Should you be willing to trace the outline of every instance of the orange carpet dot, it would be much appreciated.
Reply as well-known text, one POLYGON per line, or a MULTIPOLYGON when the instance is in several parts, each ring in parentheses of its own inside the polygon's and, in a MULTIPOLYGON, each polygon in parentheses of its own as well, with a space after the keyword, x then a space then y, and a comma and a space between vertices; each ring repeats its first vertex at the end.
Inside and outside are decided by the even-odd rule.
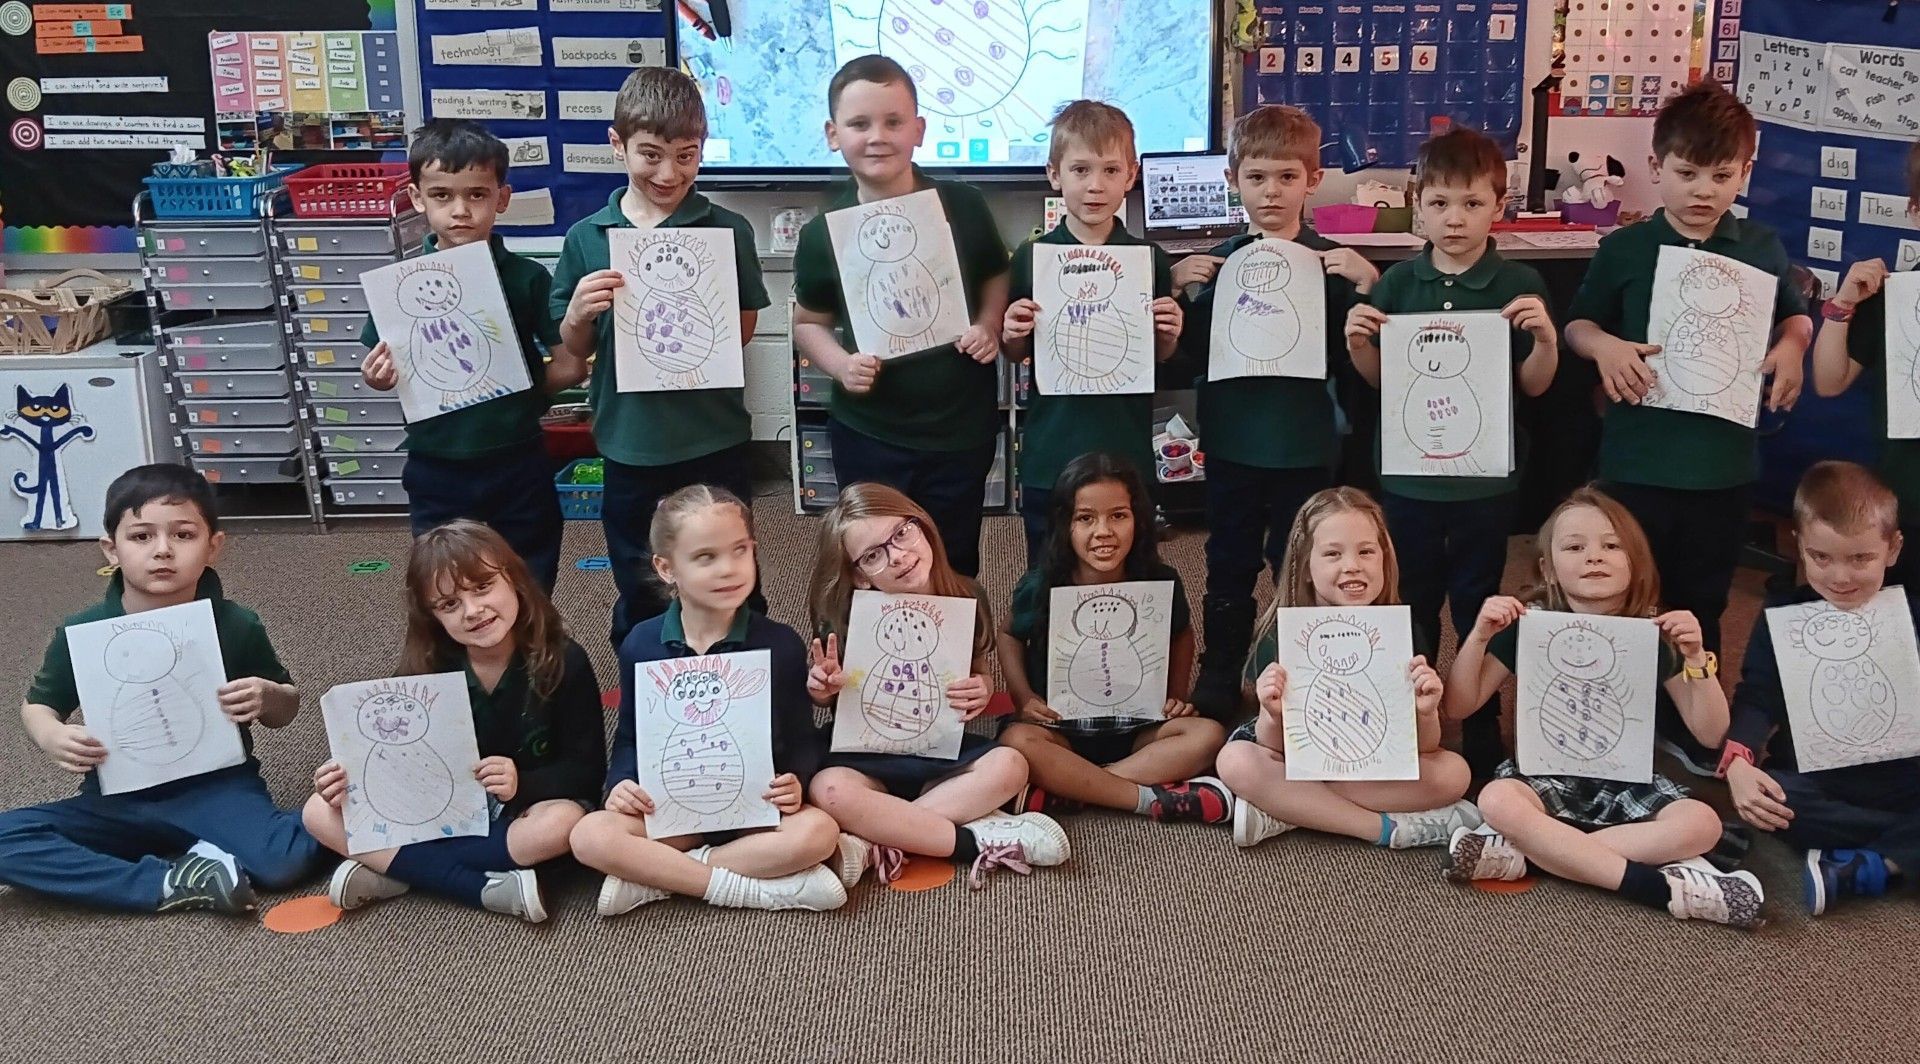
POLYGON ((1489 879, 1473 880, 1472 884, 1475 888, 1484 892, 1499 894, 1516 894, 1528 891, 1536 885, 1536 877, 1528 874, 1519 879, 1510 881, 1489 879))
POLYGON ((324 895, 315 895, 296 899, 276 905, 264 914, 263 923, 269 930, 284 934, 299 934, 319 930, 332 925, 341 918, 343 910, 336 906, 324 895))
POLYGON ((948 859, 915 855, 909 857, 900 876, 889 885, 893 890, 903 892, 921 892, 945 886, 955 878, 956 866, 948 859))

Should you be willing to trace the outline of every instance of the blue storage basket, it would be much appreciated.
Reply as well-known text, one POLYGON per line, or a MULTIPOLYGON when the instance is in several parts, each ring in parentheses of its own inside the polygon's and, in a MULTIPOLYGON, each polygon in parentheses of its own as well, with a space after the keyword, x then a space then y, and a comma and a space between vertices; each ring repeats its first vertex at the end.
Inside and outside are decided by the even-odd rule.
POLYGON ((270 173, 256 177, 195 177, 173 178, 148 177, 143 180, 150 193, 154 216, 158 218, 220 218, 247 219, 259 216, 262 203, 280 189, 287 175, 303 168, 303 164, 286 164, 273 167, 270 173))

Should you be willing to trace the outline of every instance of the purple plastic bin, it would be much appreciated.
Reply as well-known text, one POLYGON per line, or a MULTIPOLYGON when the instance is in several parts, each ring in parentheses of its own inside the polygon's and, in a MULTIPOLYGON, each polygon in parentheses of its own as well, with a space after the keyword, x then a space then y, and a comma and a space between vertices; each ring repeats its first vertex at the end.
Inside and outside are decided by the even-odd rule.
POLYGON ((1574 203, 1562 203, 1562 216, 1565 223, 1592 225, 1598 227, 1609 227, 1617 225, 1621 203, 1617 200, 1602 208, 1596 208, 1586 204, 1574 203))
POLYGON ((1334 204, 1317 207, 1313 210, 1314 229, 1321 234, 1373 233, 1379 209, 1370 205, 1334 204))

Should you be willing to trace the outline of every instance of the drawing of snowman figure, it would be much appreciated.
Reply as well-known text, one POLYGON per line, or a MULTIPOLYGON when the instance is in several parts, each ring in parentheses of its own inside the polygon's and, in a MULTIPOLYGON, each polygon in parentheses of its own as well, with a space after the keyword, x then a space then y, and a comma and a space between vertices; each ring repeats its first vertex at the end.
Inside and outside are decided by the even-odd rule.
POLYGON ((897 213, 881 212, 863 220, 857 234, 857 247, 874 265, 867 278, 866 307, 868 314, 891 337, 889 354, 907 353, 934 345, 932 328, 943 299, 932 272, 913 254, 917 245, 917 234, 909 220, 897 213))
POLYGON ((172 671, 180 662, 180 648, 166 632, 149 627, 132 627, 116 632, 106 644, 102 661, 107 674, 121 683, 109 711, 115 753, 149 765, 170 765, 186 756, 198 744, 205 727, 204 711, 172 671))
POLYGON ((1903 340, 1907 356, 1907 384, 1917 398, 1920 398, 1920 301, 1916 301, 1910 311, 1911 322, 1906 323, 1903 340))
POLYGON ((1868 654, 1874 644, 1873 626, 1864 614, 1825 608, 1808 616, 1792 639, 1817 660, 1810 683, 1809 703, 1814 721, 1830 738, 1850 746, 1865 746, 1881 740, 1891 729, 1897 713, 1897 694, 1887 675, 1868 654))
POLYGON ((1405 356, 1415 376, 1405 398, 1401 418, 1404 433, 1422 457, 1439 474, 1481 471, 1482 465, 1471 453, 1483 425, 1482 405, 1464 377, 1474 355, 1461 324, 1436 320, 1413 334, 1405 356))
POLYGON ((1069 681, 1074 694, 1087 704, 1107 708, 1125 705, 1138 691, 1145 679, 1146 665, 1132 640, 1138 626, 1138 611, 1133 602, 1118 594, 1103 592, 1088 597, 1074 609, 1071 628, 1083 639, 1070 660, 1069 681))
POLYGON ((938 624, 927 605, 911 602, 894 602, 884 607, 876 628, 877 642, 883 653, 863 683, 861 705, 869 726, 887 740, 908 741, 925 733, 945 703, 944 687, 928 660, 938 647, 938 624))
POLYGON ((1297 725, 1311 744, 1337 761, 1358 762, 1376 753, 1387 736, 1387 717, 1384 699, 1366 672, 1378 643, 1378 633, 1345 618, 1334 617, 1319 622, 1297 637, 1315 671, 1303 688, 1297 725))
POLYGON ((1239 264, 1237 277, 1242 291, 1229 309, 1227 337, 1231 348, 1261 372, 1271 371, 1276 363, 1289 356, 1300 339, 1302 327, 1298 310, 1287 294, 1293 275, 1292 263, 1278 251, 1268 252, 1256 245, 1239 264))
POLYGON ((1119 263, 1096 249, 1076 248, 1065 253, 1057 278, 1063 303, 1049 303, 1048 314, 1051 321, 1051 349, 1056 355, 1060 374, 1047 390, 1058 395, 1092 390, 1109 391, 1120 387, 1138 372, 1134 332, 1125 310, 1114 302, 1121 271, 1119 263))
POLYGON ((741 799, 745 782, 745 763, 737 740, 724 718, 733 701, 755 695, 767 685, 765 671, 735 672, 728 663, 702 659, 684 659, 648 671, 663 699, 661 708, 677 724, 666 738, 659 769, 666 788, 666 798, 697 812, 712 814, 724 811, 741 799))
POLYGON ((635 247, 626 274, 631 279, 629 328, 635 337, 641 357, 658 368, 658 382, 666 388, 698 389, 707 385, 702 369, 712 356, 720 329, 714 319, 711 305, 695 292, 711 265, 696 247, 661 236, 635 247))
POLYGON ((1626 706, 1629 693, 1618 670, 1618 652, 1612 642, 1594 629, 1574 622, 1551 634, 1544 655, 1551 672, 1539 690, 1539 730, 1549 745, 1567 756, 1590 761, 1604 757, 1622 740, 1626 725, 1626 706))
POLYGON ((507 389, 488 374, 504 331, 485 314, 475 315, 462 310, 463 287, 452 271, 428 260, 399 280, 396 299, 401 310, 415 321, 410 324, 406 344, 410 373, 441 393, 440 405, 443 410, 453 410, 507 394, 507 389))
POLYGON ((1677 293, 1684 310, 1677 316, 1663 344, 1665 380, 1694 397, 1718 394, 1731 386, 1739 372, 1739 338, 1733 326, 1743 298, 1737 274, 1728 266, 1713 259, 1701 259, 1685 269, 1679 279, 1677 293))
POLYGON ((353 781, 373 811, 384 820, 394 824, 417 825, 437 819, 450 807, 454 794, 454 775, 437 751, 423 741, 431 726, 431 703, 402 688, 374 692, 360 704, 356 717, 361 734, 374 743, 357 778, 353 781))

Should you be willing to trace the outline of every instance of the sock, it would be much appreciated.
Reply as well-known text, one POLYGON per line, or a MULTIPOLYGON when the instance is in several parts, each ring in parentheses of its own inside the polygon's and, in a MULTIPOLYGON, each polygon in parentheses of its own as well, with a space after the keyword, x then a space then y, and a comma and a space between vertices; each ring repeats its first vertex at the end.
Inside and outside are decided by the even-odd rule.
POLYGON ((729 870, 717 867, 711 869, 708 886, 702 898, 710 904, 723 907, 742 907, 753 885, 748 878, 729 870))
POLYGON ((1671 896, 1671 886, 1664 874, 1652 865, 1628 860, 1617 892, 1629 899, 1652 908, 1666 910, 1671 896))
POLYGON ((420 890, 479 908, 487 871, 510 871, 520 867, 509 855, 506 839, 508 821, 495 822, 488 836, 447 838, 403 846, 396 851, 386 875, 420 890))
POLYGON ((203 840, 195 843, 187 852, 191 854, 201 856, 224 864, 237 882, 241 874, 236 857, 211 843, 203 840))
POLYGON ((969 866, 979 857, 979 842, 971 828, 956 825, 956 829, 954 849, 950 859, 956 866, 969 866))
POLYGON ((1154 788, 1139 784, 1134 813, 1141 815, 1146 815, 1150 813, 1153 804, 1157 799, 1154 788))
POLYGON ((1380 834, 1375 844, 1383 847, 1390 845, 1395 824, 1389 814, 1382 813, 1380 834))

